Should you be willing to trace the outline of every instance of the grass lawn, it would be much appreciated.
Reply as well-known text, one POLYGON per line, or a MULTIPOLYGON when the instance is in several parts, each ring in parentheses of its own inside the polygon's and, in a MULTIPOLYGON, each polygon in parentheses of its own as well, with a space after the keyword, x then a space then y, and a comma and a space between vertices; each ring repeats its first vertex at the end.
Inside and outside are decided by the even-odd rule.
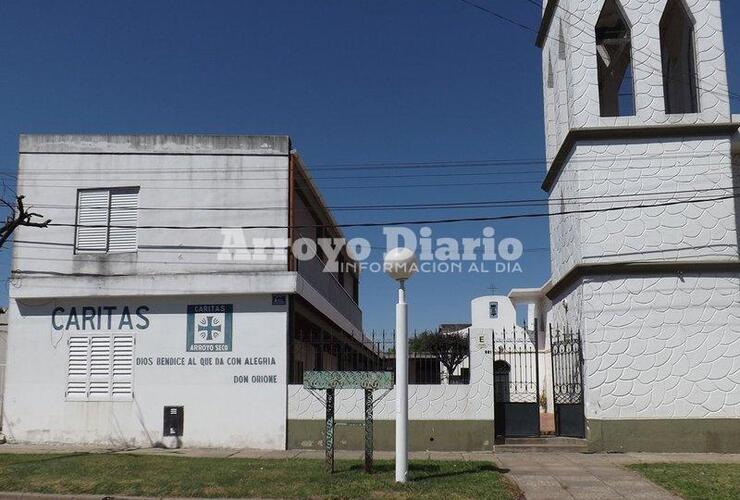
POLYGON ((654 464, 636 464, 628 466, 655 483, 687 499, 710 499, 714 500, 727 499, 740 499, 740 464, 696 464, 674 463, 656 463, 654 464))
POLYGON ((512 499, 517 497, 517 488, 490 462, 414 461, 410 462, 409 483, 399 486, 394 483, 394 464, 390 461, 377 461, 373 475, 364 474, 361 461, 337 461, 335 474, 330 476, 323 471, 323 461, 304 459, 282 460, 228 459, 119 454, 0 454, 0 491, 31 492, 66 494, 93 494, 159 496, 320 498, 369 498, 397 499, 404 498, 454 499, 475 498, 512 499))

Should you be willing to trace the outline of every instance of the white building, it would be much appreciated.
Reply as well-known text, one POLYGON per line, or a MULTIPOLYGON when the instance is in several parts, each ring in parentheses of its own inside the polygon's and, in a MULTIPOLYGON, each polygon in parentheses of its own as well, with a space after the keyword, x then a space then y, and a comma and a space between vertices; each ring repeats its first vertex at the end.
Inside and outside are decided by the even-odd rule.
POLYGON ((740 451, 740 264, 738 246, 740 167, 737 156, 739 120, 730 114, 720 2, 709 0, 548 0, 537 42, 543 51, 542 61, 548 170, 542 187, 549 195, 551 212, 583 211, 551 218, 552 284, 543 290, 552 305, 547 321, 582 332, 585 363, 585 414, 589 443, 594 450, 740 451), (637 205, 655 205, 651 208, 624 208, 637 205))
POLYGON ((362 318, 358 303, 358 276, 353 272, 325 273, 319 260, 297 261, 287 248, 299 235, 290 226, 335 237, 341 235, 286 136, 86 136, 22 135, 17 188, 31 206, 54 221, 48 229, 20 227, 15 234, 10 287, 8 350, 2 428, 10 441, 40 443, 87 443, 151 446, 163 440, 165 406, 185 415, 180 443, 190 446, 285 449, 287 441, 288 383, 316 363, 331 365, 332 353, 317 353, 309 359, 292 359, 288 348, 301 342, 305 333, 336 338, 361 359, 366 355, 352 338, 361 338, 362 318), (237 232, 221 233, 221 227, 245 228, 241 242, 237 232), (220 252, 223 242, 237 248, 220 252))

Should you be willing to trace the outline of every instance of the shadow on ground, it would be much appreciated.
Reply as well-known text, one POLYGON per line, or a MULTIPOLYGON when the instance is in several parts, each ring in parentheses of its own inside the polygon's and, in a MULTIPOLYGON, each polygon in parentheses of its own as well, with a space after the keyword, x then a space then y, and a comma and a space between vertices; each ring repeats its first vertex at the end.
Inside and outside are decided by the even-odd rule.
MULTIPOLYGON (((415 482, 438 478, 451 477, 488 472, 508 473, 510 469, 496 467, 494 464, 485 462, 468 462, 460 464, 459 471, 452 471, 440 472, 441 468, 439 464, 433 463, 409 463, 409 477, 410 481, 415 482)), ((393 462, 374 463, 373 473, 385 473, 394 472, 395 466, 393 462)), ((363 469, 363 464, 357 464, 350 467, 343 472, 357 471, 363 469)), ((336 471, 340 473, 343 471, 336 471)))

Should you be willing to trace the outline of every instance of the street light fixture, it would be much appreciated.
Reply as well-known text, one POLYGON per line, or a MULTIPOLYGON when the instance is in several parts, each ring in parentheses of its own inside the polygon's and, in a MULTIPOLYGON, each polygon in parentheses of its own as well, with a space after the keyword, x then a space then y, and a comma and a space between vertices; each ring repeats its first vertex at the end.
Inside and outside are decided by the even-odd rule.
POLYGON ((396 367, 395 383, 396 399, 395 465, 395 482, 403 483, 407 482, 408 462, 408 340, 407 332, 408 322, 405 283, 417 270, 417 261, 415 253, 407 248, 395 248, 386 253, 384 260, 384 271, 393 279, 399 282, 398 301, 396 308, 396 330, 395 345, 396 367))

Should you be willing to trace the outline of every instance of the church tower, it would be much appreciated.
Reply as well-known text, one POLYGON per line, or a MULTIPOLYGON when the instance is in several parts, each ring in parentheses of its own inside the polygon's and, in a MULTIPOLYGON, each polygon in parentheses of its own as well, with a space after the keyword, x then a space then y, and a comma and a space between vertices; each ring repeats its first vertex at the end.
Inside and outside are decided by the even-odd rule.
POLYGON ((738 251, 740 199, 740 166, 733 165, 732 148, 740 123, 731 116, 725 57, 720 1, 706 0, 547 0, 536 44, 542 49, 547 171, 542 188, 548 193, 551 213, 550 224, 552 287, 547 294, 552 303, 550 321, 581 331, 583 340, 585 413, 588 439, 594 449, 613 450, 643 449, 696 451, 725 446, 708 438, 723 425, 732 426, 736 445, 740 447, 740 261, 738 251), (687 420, 698 422, 689 427, 694 434, 686 437, 687 420))

